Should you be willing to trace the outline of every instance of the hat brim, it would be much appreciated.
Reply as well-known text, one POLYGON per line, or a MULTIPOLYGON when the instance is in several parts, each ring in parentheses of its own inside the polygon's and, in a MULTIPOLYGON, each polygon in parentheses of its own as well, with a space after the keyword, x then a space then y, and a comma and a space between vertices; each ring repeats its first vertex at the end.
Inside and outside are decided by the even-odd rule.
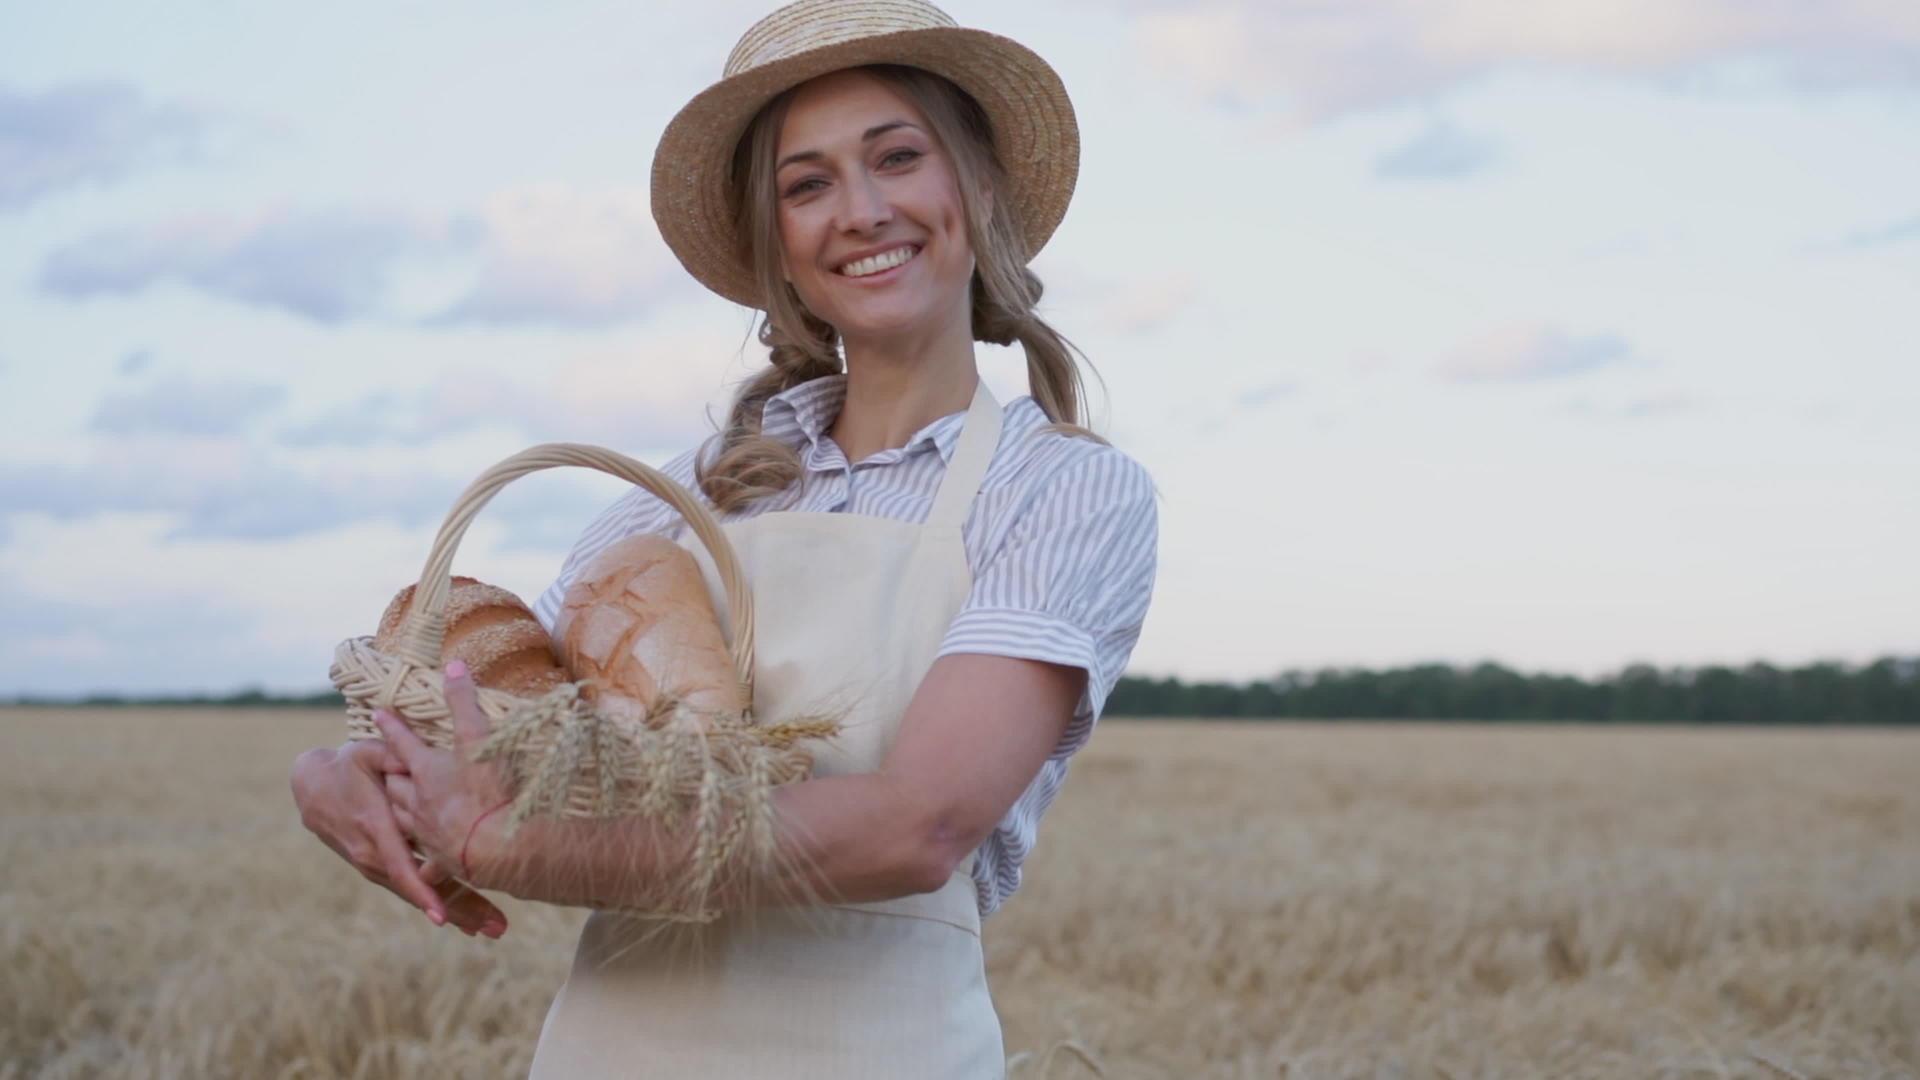
POLYGON ((726 194, 733 154, 754 115, 773 97, 811 78, 846 68, 883 63, 917 67, 948 78, 975 98, 991 120, 1000 159, 1011 187, 1010 200, 1030 259, 1042 249, 1064 216, 1077 178, 1079 139, 1073 108, 1058 74, 1036 54, 1013 40, 973 28, 941 27, 892 32, 829 45, 761 65, 716 83, 692 99, 669 123, 654 154, 651 207, 662 236, 689 273, 713 291, 748 307, 765 308, 760 288, 737 246, 726 194))

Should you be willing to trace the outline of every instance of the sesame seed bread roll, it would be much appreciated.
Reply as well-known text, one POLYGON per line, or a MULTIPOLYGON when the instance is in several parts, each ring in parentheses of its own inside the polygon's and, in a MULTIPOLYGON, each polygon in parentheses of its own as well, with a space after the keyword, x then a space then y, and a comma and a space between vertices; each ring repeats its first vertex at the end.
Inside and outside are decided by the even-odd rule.
POLYGON ((740 712, 747 703, 705 584, 693 556, 669 538, 656 535, 639 535, 617 542, 588 560, 564 595, 553 633, 566 666, 585 686, 584 694, 604 716, 634 720, 644 717, 663 691, 676 695, 699 713, 740 712))
MULTIPOLYGON (((528 607, 510 591, 466 577, 454 576, 446 613, 446 629, 442 649, 442 663, 457 658, 469 667, 476 685, 523 697, 536 697, 570 680, 567 673, 558 663, 548 634, 528 607)), ((412 602, 415 586, 410 585, 397 594, 383 615, 374 638, 374 649, 389 653, 398 647, 400 630, 412 602)))

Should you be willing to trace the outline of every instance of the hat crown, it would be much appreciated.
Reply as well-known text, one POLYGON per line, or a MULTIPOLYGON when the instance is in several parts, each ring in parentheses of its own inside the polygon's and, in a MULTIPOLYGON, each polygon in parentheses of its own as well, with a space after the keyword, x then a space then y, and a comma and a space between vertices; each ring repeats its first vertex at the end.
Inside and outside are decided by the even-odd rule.
POLYGON ((804 52, 859 39, 900 32, 959 26, 948 14, 925 0, 797 0, 765 16, 745 33, 728 56, 723 76, 728 78, 804 52))

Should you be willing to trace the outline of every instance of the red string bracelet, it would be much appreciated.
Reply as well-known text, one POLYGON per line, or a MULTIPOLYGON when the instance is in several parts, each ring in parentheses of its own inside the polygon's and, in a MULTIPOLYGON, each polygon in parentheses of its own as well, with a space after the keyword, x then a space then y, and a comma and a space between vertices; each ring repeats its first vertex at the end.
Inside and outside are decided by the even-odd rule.
POLYGON ((473 838, 480 824, 487 817, 499 810, 510 806, 514 800, 510 798, 490 808, 475 818, 470 827, 462 846, 460 854, 460 865, 464 878, 471 882, 472 876, 468 863, 468 853, 473 838))

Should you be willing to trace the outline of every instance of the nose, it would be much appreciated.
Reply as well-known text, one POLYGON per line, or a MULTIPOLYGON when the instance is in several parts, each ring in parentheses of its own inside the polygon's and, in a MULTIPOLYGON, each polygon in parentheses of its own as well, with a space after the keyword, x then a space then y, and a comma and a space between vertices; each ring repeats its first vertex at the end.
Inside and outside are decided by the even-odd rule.
POLYGON ((888 223, 891 217, 891 207, 873 176, 862 170, 840 186, 843 194, 837 226, 845 232, 862 234, 874 232, 888 223))

